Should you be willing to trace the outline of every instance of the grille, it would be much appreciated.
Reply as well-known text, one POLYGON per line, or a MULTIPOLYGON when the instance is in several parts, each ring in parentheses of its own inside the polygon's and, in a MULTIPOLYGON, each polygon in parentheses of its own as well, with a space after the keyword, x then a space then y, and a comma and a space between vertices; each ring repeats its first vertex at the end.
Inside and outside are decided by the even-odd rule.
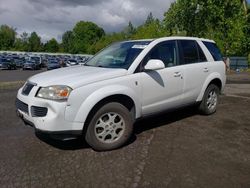
POLYGON ((29 114, 28 109, 28 105, 27 104, 23 102, 18 99, 16 99, 16 108, 20 110, 25 113, 29 114))
POLYGON ((35 85, 31 83, 27 82, 23 88, 22 90, 22 94, 28 96, 30 92, 35 85))
POLYGON ((47 115, 48 109, 44 107, 31 106, 31 113, 32 117, 45 117, 47 115))

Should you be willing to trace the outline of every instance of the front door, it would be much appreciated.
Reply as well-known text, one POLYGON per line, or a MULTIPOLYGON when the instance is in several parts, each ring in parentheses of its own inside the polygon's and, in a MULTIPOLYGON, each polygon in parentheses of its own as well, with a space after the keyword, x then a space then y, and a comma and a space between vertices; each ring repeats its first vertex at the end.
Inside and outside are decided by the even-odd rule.
POLYGON ((165 65, 164 69, 153 71, 142 71, 140 76, 141 80, 142 88, 142 115, 147 115, 172 108, 179 107, 182 103, 182 95, 184 83, 183 78, 183 73, 182 66, 177 66, 177 60, 178 62, 177 53, 177 46, 176 41, 167 41, 159 44, 154 47, 145 58, 142 63, 142 67, 145 66, 149 59, 159 59, 163 61, 165 65))

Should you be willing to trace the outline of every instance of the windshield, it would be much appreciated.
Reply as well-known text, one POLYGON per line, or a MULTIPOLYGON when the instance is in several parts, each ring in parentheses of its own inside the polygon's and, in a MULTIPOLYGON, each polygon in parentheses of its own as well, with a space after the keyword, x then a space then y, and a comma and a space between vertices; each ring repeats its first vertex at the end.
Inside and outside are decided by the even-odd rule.
POLYGON ((85 65, 88 66, 100 67, 109 68, 119 68, 128 69, 135 59, 141 52, 151 41, 131 41, 129 42, 124 42, 116 43, 110 46, 99 53, 88 61, 85 65))

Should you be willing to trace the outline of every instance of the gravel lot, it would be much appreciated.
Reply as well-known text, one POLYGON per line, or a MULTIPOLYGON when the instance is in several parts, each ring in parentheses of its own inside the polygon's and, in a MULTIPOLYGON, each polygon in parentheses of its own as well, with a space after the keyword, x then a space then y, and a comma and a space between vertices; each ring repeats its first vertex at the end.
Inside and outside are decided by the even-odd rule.
MULTIPOLYGON (((135 126, 135 135, 128 145, 118 150, 107 152, 95 152, 84 143, 83 139, 62 142, 51 139, 44 135, 35 135, 32 128, 24 125, 16 116, 14 103, 18 87, 0 89, 0 173, 0 187, 112 187, 116 188, 123 187, 173 187, 198 188, 196 187, 220 188, 224 187, 229 188, 239 187, 246 188, 250 187, 250 84, 244 80, 250 78, 250 74, 240 74, 239 76, 229 75, 229 80, 234 80, 233 84, 228 84, 224 94, 221 98, 217 113, 211 116, 201 116, 192 108, 184 109, 176 112, 164 114, 137 122, 135 126)), ((29 76, 21 74, 17 71, 7 77, 2 75, 8 75, 8 71, 0 71, 0 82, 7 81, 15 81, 25 79, 35 72, 28 70, 29 76)))

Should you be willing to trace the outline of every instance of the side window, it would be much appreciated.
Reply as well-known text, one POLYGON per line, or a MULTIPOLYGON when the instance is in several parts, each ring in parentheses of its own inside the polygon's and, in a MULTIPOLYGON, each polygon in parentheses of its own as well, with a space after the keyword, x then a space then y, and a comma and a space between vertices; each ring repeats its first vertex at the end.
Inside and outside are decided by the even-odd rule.
POLYGON ((221 55, 220 51, 215 43, 209 42, 207 42, 203 41, 203 43, 207 48, 213 57, 214 59, 214 61, 222 61, 223 59, 222 55, 221 55))
POLYGON ((207 62, 207 59, 203 51, 199 45, 200 44, 195 43, 197 44, 198 53, 199 57, 199 62, 207 62))
POLYGON ((163 42, 155 46, 146 56, 143 61, 143 67, 145 66, 147 62, 151 59, 157 59, 162 60, 165 65, 165 67, 169 67, 176 66, 177 64, 177 52, 176 41, 165 41, 167 42, 163 42))
MULTIPOLYGON (((181 57, 181 61, 180 64, 188 64, 200 62, 199 57, 199 51, 197 50, 197 46, 196 41, 190 40, 179 40, 178 43, 180 53, 181 57)), ((201 48, 200 50, 202 51, 201 48)))

